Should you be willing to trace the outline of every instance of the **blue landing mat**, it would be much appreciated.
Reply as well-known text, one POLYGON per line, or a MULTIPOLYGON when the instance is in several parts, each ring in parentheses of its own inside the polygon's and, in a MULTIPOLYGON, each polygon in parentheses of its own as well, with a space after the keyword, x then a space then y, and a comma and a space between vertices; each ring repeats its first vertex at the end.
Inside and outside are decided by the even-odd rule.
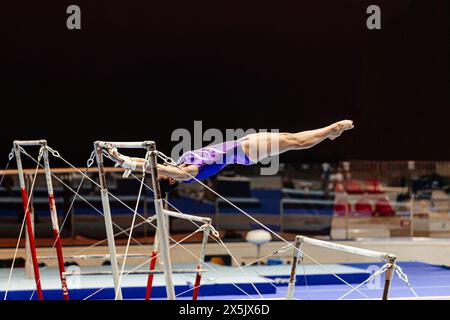
MULTIPOLYGON (((256 288, 263 296, 277 293, 277 288, 287 285, 287 281, 291 269, 291 265, 261 266, 252 266, 245 268, 245 273, 236 268, 210 264, 214 270, 209 269, 207 273, 203 278, 199 293, 200 297, 234 296, 244 298, 256 294, 256 288)), ((83 299, 99 291, 89 299, 112 299, 114 296, 112 279, 110 275, 103 275, 99 276, 82 276, 68 281, 69 293, 72 299, 83 299)), ((339 283, 339 279, 332 275, 326 270, 316 265, 305 265, 305 268, 299 266, 297 279, 299 284, 305 283, 305 275, 302 271, 306 271, 306 281, 308 285, 329 284, 339 283)), ((13 275, 7 299, 30 299, 34 288, 34 280, 25 278, 23 269, 15 269, 13 275)), ((129 275, 124 277, 122 283, 124 299, 142 299, 145 295, 146 275, 129 275)), ((51 268, 41 269, 42 284, 44 291, 44 298, 49 299, 62 299, 57 269, 51 268)), ((330 264, 326 267, 350 283, 360 283, 369 276, 364 268, 335 264, 330 264)), ((195 274, 180 275, 175 273, 174 280, 176 294, 181 297, 191 297, 195 274)), ((164 298, 166 295, 163 275, 157 274, 154 278, 154 285, 152 291, 152 298, 164 298)), ((0 300, 4 297, 9 269, 0 269, 0 300)), ((81 271, 105 271, 110 269, 107 265, 102 267, 90 267, 82 268, 81 271)), ((194 269, 195 265, 179 265, 175 268, 194 269)))

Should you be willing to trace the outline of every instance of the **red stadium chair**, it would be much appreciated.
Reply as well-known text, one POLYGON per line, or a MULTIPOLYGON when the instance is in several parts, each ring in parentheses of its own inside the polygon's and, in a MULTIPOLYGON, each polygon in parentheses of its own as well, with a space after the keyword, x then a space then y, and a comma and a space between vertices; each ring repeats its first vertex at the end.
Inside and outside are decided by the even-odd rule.
POLYGON ((369 179, 371 180, 366 180, 365 185, 365 191, 368 193, 375 194, 379 194, 384 193, 384 190, 383 190, 379 181, 380 180, 374 179, 369 179))
POLYGON ((395 216, 395 211, 392 207, 388 200, 384 199, 379 199, 375 205, 374 216, 395 216))
POLYGON ((346 184, 346 189, 347 193, 352 194, 363 194, 364 192, 364 191, 361 187, 358 181, 354 180, 348 180, 346 184))
POLYGON ((359 215, 366 215, 371 216, 373 213, 372 205, 368 201, 364 199, 361 199, 357 201, 355 205, 355 213, 359 215))
MULTIPOLYGON (((344 201, 336 201, 334 205, 334 215, 344 216, 346 211, 346 202, 344 201)), ((347 203, 349 216, 350 214, 351 216, 352 212, 350 203, 347 203)))

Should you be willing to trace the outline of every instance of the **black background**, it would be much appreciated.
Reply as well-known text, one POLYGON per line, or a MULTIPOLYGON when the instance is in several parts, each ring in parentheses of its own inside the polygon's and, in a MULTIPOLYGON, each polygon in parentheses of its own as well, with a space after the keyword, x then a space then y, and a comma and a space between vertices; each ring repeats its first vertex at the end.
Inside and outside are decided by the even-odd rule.
POLYGON ((355 120, 356 129, 336 140, 302 152, 293 152, 283 157, 284 161, 308 161, 350 159, 413 159, 450 160, 448 119, 450 72, 449 59, 450 1, 401 0, 377 1, 353 0, 280 0, 130 1, 70 1, 16 1, 2 4, 0 153, 6 157, 13 139, 46 138, 68 158, 82 164, 91 151, 93 141, 97 139, 126 140, 154 139, 162 151, 169 152, 174 143, 169 140, 175 128, 193 129, 193 120, 202 120, 204 128, 278 128, 282 131, 299 131, 325 125, 332 121, 348 118, 355 120), (382 11, 382 30, 369 31, 366 27, 366 9, 369 4, 378 4, 382 11), (80 5, 82 13, 82 30, 76 31, 66 29, 66 7, 71 4, 80 5))

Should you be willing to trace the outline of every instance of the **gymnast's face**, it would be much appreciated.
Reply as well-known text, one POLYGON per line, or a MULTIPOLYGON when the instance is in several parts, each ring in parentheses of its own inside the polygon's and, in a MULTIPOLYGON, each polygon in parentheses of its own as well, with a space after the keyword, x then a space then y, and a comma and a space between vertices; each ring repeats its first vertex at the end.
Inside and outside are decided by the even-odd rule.
POLYGON ((172 178, 163 175, 158 177, 160 188, 163 193, 169 193, 176 189, 178 185, 178 182, 172 178))
POLYGON ((171 186, 173 184, 176 183, 176 180, 170 177, 163 175, 159 174, 161 175, 158 175, 158 180, 161 182, 163 180, 167 181, 171 186))

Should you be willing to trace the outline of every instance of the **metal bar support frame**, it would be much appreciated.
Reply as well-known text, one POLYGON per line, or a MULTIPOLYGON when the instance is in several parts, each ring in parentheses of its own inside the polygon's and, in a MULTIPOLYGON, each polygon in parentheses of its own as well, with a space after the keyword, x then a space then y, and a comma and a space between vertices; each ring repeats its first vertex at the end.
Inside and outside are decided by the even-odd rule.
POLYGON ((30 213, 29 202, 29 197, 26 188, 24 173, 21 157, 21 148, 27 146, 37 146, 41 148, 42 152, 42 157, 44 164, 44 170, 48 195, 49 206, 54 239, 54 244, 56 251, 63 297, 64 300, 69 300, 69 295, 66 278, 63 275, 65 271, 64 258, 62 247, 54 192, 49 159, 48 145, 46 140, 43 139, 39 140, 15 140, 13 143, 16 160, 24 210, 25 214, 28 243, 30 248, 37 293, 39 301, 44 299, 43 294, 36 250, 34 229, 30 213))
POLYGON ((326 248, 363 256, 379 259, 387 263, 387 268, 385 272, 385 279, 382 297, 383 300, 388 300, 390 286, 395 269, 396 255, 384 252, 379 252, 371 250, 344 245, 327 241, 320 240, 298 235, 297 235, 293 244, 293 253, 291 270, 286 299, 293 299, 295 290, 296 272, 298 263, 301 258, 301 244, 306 243, 315 246, 326 248))
POLYGON ((200 257, 197 267, 196 278, 194 287, 193 299, 197 299, 201 276, 204 270, 202 269, 204 262, 206 246, 211 226, 211 219, 188 215, 167 210, 164 209, 163 198, 158 179, 157 160, 158 156, 155 141, 131 142, 116 142, 96 141, 94 144, 99 173, 102 203, 110 257, 111 257, 111 268, 115 291, 117 299, 123 299, 122 291, 119 285, 119 281, 120 275, 113 230, 111 213, 104 165, 103 148, 109 145, 118 148, 141 148, 147 151, 146 157, 149 161, 149 165, 148 169, 151 174, 152 185, 154 196, 154 203, 156 215, 157 229, 156 238, 151 256, 150 268, 145 300, 150 299, 151 287, 153 280, 153 274, 158 272, 154 271, 157 257, 161 259, 166 288, 167 298, 174 301, 176 298, 173 280, 173 272, 169 250, 170 242, 169 240, 170 236, 166 220, 168 216, 202 222, 206 224, 203 236, 200 257))

